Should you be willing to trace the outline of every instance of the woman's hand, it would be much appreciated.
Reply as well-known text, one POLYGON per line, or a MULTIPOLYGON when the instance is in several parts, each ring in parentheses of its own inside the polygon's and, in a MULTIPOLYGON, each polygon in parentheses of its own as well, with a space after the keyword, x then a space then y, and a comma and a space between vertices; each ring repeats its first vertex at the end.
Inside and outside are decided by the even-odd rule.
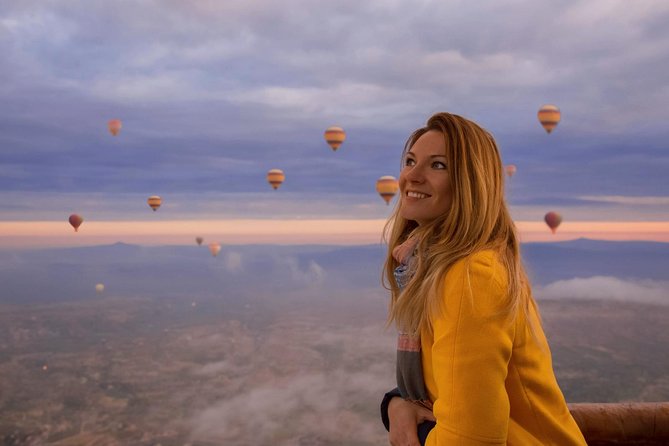
POLYGON ((421 446, 417 434, 417 426, 424 421, 436 421, 431 411, 424 407, 412 402, 403 399, 399 397, 394 397, 390 402, 388 406, 388 413, 390 426, 389 441, 391 446, 421 446))

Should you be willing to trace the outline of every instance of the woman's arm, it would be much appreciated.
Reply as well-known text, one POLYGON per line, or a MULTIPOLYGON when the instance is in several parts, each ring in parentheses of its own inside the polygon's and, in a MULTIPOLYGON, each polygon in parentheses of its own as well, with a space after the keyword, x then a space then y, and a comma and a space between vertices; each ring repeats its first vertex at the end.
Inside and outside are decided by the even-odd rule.
POLYGON ((380 406, 380 410, 382 422, 387 431, 390 431, 389 410, 389 404, 392 399, 397 397, 401 398, 401 394, 398 388, 396 387, 385 394, 380 406))
POLYGON ((426 427, 429 431, 429 426, 422 426, 424 422, 435 420, 431 411, 424 407, 412 402, 403 399, 399 397, 395 397, 390 402, 388 407, 389 423, 389 443, 393 446, 420 446, 424 444, 426 433, 422 436, 422 442, 419 436, 419 427, 426 427))
POLYGON ((385 427, 390 432, 389 441, 391 445, 414 445, 418 446, 424 444, 425 439, 435 420, 432 412, 417 404, 402 399, 398 388, 395 388, 385 394, 380 408, 382 421, 385 427))
POLYGON ((456 263, 446 275, 444 290, 443 314, 435 316, 433 321, 434 339, 431 351, 433 375, 436 383, 438 396, 433 409, 437 422, 436 428, 432 430, 426 441, 426 446, 449 445, 506 445, 510 406, 505 384, 513 345, 515 325, 509 314, 503 312, 506 302, 504 271, 488 251, 473 256, 468 263, 464 261, 456 263))

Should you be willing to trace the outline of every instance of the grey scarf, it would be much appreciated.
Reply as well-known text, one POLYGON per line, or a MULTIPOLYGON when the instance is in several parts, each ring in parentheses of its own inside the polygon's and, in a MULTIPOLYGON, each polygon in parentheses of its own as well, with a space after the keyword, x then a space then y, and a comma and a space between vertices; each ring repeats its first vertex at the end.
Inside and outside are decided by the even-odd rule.
MULTIPOLYGON (((425 387, 422 368, 421 345, 420 337, 398 331, 397 356, 396 371, 397 381, 397 385, 402 398, 416 402, 432 410, 432 403, 429 398, 425 387)), ((412 255, 404 259, 396 259, 402 263, 394 270, 394 276, 400 291, 403 290, 410 280, 414 272, 412 267, 415 256, 412 255)))

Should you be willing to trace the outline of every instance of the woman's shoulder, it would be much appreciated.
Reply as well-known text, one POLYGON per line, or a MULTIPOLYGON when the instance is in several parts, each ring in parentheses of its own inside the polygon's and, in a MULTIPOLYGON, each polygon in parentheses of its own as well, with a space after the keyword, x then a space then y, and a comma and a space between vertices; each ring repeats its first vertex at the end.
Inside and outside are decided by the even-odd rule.
POLYGON ((455 270, 461 272, 492 273, 500 271, 505 271, 506 269, 500 259, 498 252, 492 249, 483 249, 468 255, 456 261, 449 270, 449 272, 455 270))
POLYGON ((447 283, 461 282, 463 280, 471 286, 490 286, 500 289, 505 289, 508 279, 507 269, 502 262, 499 255, 495 250, 488 249, 478 251, 458 260, 451 266, 446 274, 445 279, 447 283))

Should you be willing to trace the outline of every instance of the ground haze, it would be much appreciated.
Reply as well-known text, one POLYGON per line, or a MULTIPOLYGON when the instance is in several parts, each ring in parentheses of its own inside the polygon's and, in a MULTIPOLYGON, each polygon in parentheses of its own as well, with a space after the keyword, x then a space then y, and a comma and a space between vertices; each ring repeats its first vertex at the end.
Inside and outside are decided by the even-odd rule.
MULTIPOLYGON (((387 302, 386 292, 377 285, 381 250, 374 248, 309 248, 266 254, 259 248, 241 249, 215 260, 204 256, 211 268, 196 279, 188 277, 191 266, 175 268, 179 250, 162 249, 159 264, 144 268, 156 277, 173 275, 174 295, 124 296, 120 291, 67 300, 41 297, 25 304, 6 297, 0 305, 0 436, 4 444, 215 445, 379 445, 388 441, 377 412, 382 393, 394 386, 395 331, 383 329, 387 302), (198 292, 195 282, 207 279, 207 273, 227 278, 215 287, 205 284, 210 293, 198 292), (194 292, 188 293, 179 289, 182 275, 194 292), (250 281, 250 274, 262 267, 263 274, 250 281)), ((560 385, 568 402, 669 401, 668 310, 662 280, 636 276, 614 277, 598 263, 597 276, 545 279, 536 254, 527 256, 537 279, 535 286, 560 385), (614 290, 622 288, 631 294, 627 302, 615 296, 614 290)), ((150 255, 138 247, 114 246, 111 251, 136 251, 128 263, 141 265, 150 255)), ((99 266, 93 259, 79 254, 81 265, 69 259, 72 268, 91 271, 99 266)), ((66 275, 51 288, 76 289, 66 275)), ((131 267, 117 270, 116 280, 138 273, 131 267)), ((101 260, 108 268, 116 261, 111 253, 101 260)), ((39 276, 25 287, 42 286, 39 276)))

